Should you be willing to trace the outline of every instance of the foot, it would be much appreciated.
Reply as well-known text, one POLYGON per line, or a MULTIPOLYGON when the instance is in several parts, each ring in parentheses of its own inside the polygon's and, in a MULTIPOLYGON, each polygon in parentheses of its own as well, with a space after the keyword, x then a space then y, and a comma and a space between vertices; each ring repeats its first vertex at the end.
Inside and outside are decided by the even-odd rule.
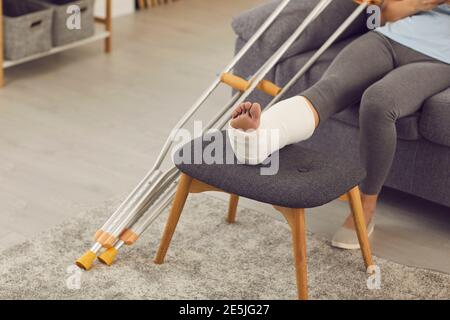
MULTIPOLYGON (((343 225, 337 230, 333 237, 331 242, 332 246, 339 248, 351 250, 360 248, 352 213, 347 218, 343 225)), ((369 237, 373 233, 375 225, 374 220, 374 216, 376 207, 377 197, 379 196, 373 195, 368 195, 362 194, 361 197, 363 209, 364 217, 366 224, 367 233, 369 237)))
MULTIPOLYGON (((335 247, 343 249, 352 250, 359 249, 360 245, 358 237, 356 231, 343 226, 337 230, 332 239, 331 244, 334 248, 335 247)), ((375 225, 373 219, 367 226, 366 231, 367 229, 367 236, 370 237, 374 230, 375 225)))
POLYGON ((261 114, 262 113, 260 104, 256 103, 246 102, 241 104, 233 111, 232 115, 231 126, 236 129, 240 129, 244 131, 252 130, 256 130, 260 126, 260 122, 261 114))
MULTIPOLYGON (((343 227, 353 230, 355 230, 355 226, 352 213, 351 215, 350 213, 349 215, 346 219, 343 225, 343 227)), ((375 211, 372 211, 364 210, 364 216, 366 224, 366 227, 371 222, 375 213, 375 211)))
MULTIPOLYGON (((376 195, 371 195, 361 194, 361 199, 366 226, 368 226, 372 220, 375 213, 378 196, 376 195)), ((351 215, 350 213, 343 225, 343 227, 353 230, 355 230, 355 226, 352 213, 351 215)))

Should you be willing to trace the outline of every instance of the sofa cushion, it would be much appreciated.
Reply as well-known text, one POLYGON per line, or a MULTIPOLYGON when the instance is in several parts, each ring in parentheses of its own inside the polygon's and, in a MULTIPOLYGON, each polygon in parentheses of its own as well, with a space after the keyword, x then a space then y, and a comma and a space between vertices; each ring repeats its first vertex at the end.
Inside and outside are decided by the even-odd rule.
MULTIPOLYGON (((286 96, 292 96, 300 93, 317 82, 340 51, 357 37, 352 37, 336 43, 329 48, 316 62, 291 88, 286 94, 286 96)), ((277 65, 275 73, 275 81, 279 86, 283 86, 294 77, 297 72, 302 68, 315 52, 314 50, 290 57, 277 65)))
POLYGON ((430 141, 445 146, 450 147, 450 87, 448 89, 428 99, 424 104, 420 121, 420 131, 423 136, 430 141))
MULTIPOLYGON (((345 0, 334 0, 316 20, 311 24, 294 44, 287 52, 284 58, 290 57, 299 53, 316 49, 328 39, 331 34, 337 29, 356 7, 356 4, 351 1, 345 0)), ((284 43, 316 5, 319 0, 304 0, 300 1, 291 1, 280 15, 262 36, 257 43, 261 43, 260 49, 266 51, 271 54, 284 43)), ((252 9, 241 14, 233 19, 232 26, 236 34, 245 41, 249 40, 256 31, 274 10, 281 1, 276 0, 252 9)), ((363 13, 346 31, 341 37, 341 39, 367 31, 366 26, 366 18, 363 13)))
MULTIPOLYGON (((421 138, 419 127, 420 113, 416 113, 399 119, 396 124, 397 132, 397 138, 404 140, 417 140, 421 138)), ((355 127, 359 127, 359 104, 351 106, 332 117, 341 122, 355 127)))

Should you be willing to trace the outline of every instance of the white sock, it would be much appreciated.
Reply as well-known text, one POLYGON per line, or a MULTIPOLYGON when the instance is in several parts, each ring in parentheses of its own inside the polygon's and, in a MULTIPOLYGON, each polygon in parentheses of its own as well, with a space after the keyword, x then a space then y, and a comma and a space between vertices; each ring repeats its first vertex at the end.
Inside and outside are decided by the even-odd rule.
POLYGON ((229 124, 227 132, 233 150, 239 162, 254 165, 261 164, 265 160, 273 153, 281 149, 287 145, 303 141, 311 137, 315 129, 315 119, 312 111, 306 98, 300 96, 296 96, 279 102, 263 113, 262 112, 260 126, 257 130, 242 131, 244 130, 234 128, 229 124))

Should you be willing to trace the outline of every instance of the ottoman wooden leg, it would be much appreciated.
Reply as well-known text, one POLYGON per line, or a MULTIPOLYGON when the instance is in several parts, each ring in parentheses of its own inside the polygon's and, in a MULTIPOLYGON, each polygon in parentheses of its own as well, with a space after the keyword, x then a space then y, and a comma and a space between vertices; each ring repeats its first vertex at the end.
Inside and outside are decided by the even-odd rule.
POLYGON ((295 262, 296 276, 298 294, 298 298, 302 300, 308 300, 308 287, 307 264, 306 230, 305 221, 305 209, 294 209, 279 207, 274 207, 284 215, 291 228, 293 247, 293 254, 295 262))
POLYGON ((236 219, 236 214, 239 198, 240 197, 234 194, 231 194, 230 196, 229 203, 228 216, 227 221, 230 223, 235 223, 236 219))
POLYGON ((366 269, 370 266, 373 265, 371 252, 370 245, 367 232, 366 223, 364 216, 359 188, 360 187, 356 186, 347 193, 351 210, 352 212, 358 238, 363 257, 365 263, 366 269))
POLYGON ((162 264, 166 255, 167 251, 176 228, 178 222, 186 201, 190 188, 193 178, 185 174, 182 174, 178 185, 177 190, 171 209, 160 244, 154 262, 157 264, 162 264))

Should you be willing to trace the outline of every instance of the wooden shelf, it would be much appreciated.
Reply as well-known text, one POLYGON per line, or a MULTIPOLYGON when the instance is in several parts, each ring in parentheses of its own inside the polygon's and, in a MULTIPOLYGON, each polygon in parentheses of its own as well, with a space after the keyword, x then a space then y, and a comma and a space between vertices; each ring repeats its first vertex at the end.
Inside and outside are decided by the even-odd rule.
POLYGON ((62 46, 53 48, 49 51, 41 53, 26 57, 22 59, 16 60, 5 60, 3 64, 3 68, 5 69, 31 61, 58 53, 75 48, 81 46, 94 42, 108 38, 110 36, 110 32, 101 30, 97 30, 94 35, 88 38, 78 41, 62 46))
POLYGON ((27 62, 51 55, 68 50, 100 40, 104 40, 104 47, 105 53, 110 53, 112 49, 112 0, 105 0, 106 3, 105 8, 105 18, 95 18, 96 22, 104 26, 102 29, 96 28, 95 34, 92 37, 62 46, 53 48, 49 51, 43 53, 37 54, 21 59, 12 61, 10 60, 4 60, 3 53, 3 14, 2 10, 3 6, 3 0, 0 0, 0 87, 4 87, 4 69, 6 69, 27 62))

